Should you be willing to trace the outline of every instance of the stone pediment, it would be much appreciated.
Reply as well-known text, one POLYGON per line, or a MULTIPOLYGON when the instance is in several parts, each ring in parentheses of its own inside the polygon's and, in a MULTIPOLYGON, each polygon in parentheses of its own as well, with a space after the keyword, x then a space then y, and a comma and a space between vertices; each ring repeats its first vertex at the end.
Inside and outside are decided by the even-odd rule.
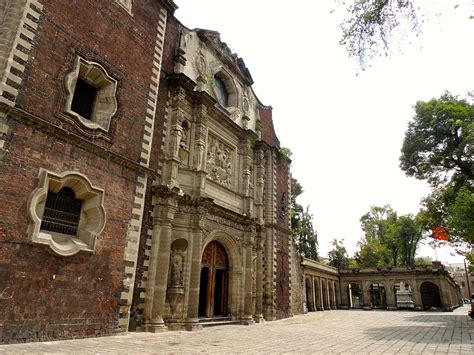
POLYGON ((212 48, 213 48, 220 57, 223 62, 225 63, 237 73, 240 75, 244 83, 249 86, 253 84, 253 79, 248 69, 245 64, 244 60, 235 53, 233 53, 226 43, 221 41, 220 33, 216 31, 201 29, 195 29, 196 32, 201 40, 206 43, 212 48))

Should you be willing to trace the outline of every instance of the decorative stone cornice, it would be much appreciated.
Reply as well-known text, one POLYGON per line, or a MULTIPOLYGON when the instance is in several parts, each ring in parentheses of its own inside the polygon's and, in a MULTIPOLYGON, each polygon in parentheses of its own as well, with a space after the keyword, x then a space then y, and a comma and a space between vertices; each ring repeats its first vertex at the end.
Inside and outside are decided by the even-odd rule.
POLYGON ((195 29, 200 39, 216 52, 222 61, 230 67, 242 80, 245 84, 249 86, 253 84, 253 79, 242 58, 238 57, 238 55, 232 52, 225 42, 221 41, 219 32, 215 31, 208 30, 202 29, 195 29))

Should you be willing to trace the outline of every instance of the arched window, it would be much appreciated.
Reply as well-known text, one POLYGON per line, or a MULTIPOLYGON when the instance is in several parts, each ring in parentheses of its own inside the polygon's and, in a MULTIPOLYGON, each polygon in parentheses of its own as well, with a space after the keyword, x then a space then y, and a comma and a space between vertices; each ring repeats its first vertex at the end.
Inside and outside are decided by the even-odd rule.
POLYGON ((217 76, 215 76, 214 79, 215 83, 216 91, 218 98, 219 104, 224 107, 227 107, 229 103, 229 94, 227 89, 223 80, 217 76))
POLYGON ((43 217, 40 229, 41 230, 64 234, 74 236, 76 236, 81 214, 82 200, 76 199, 74 191, 68 187, 63 187, 59 192, 55 193, 51 191, 48 191, 43 217))

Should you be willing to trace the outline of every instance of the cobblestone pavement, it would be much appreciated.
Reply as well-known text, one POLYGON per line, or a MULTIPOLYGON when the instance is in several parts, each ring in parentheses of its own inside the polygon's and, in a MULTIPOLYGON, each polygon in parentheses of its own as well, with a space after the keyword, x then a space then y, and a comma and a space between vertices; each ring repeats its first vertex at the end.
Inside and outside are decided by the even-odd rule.
POLYGON ((232 352, 263 353, 304 353, 405 354, 409 353, 424 354, 474 354, 473 342, 474 338, 474 321, 469 321, 467 315, 468 308, 464 306, 451 313, 370 311, 354 310, 346 311, 342 310, 319 312, 296 316, 288 319, 249 326, 235 325, 219 326, 194 332, 177 331, 156 334, 146 333, 130 333, 116 336, 64 341, 7 345, 0 346, 0 354, 15 353, 119 353, 123 354, 136 353, 168 352, 179 353, 213 352, 226 353, 232 352))

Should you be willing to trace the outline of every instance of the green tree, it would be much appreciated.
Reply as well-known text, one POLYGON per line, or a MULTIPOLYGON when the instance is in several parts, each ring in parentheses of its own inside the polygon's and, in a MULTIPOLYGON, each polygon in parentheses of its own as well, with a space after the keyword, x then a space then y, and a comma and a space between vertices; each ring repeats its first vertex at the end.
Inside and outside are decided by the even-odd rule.
POLYGON ((401 152, 400 163, 401 169, 405 171, 408 176, 413 176, 419 179, 426 180, 434 186, 450 181, 460 183, 474 180, 474 163, 473 159, 474 153, 474 107, 465 100, 459 99, 447 92, 439 99, 433 99, 427 102, 420 101, 416 103, 414 120, 410 122, 404 140, 401 152))
POLYGON ((309 207, 308 205, 301 215, 300 220, 301 224, 299 230, 296 231, 297 235, 297 245, 299 253, 303 256, 310 259, 314 260, 318 260, 318 255, 317 246, 318 248, 317 234, 313 226, 313 216, 309 212, 309 207))
POLYGON ((359 267, 377 267, 392 266, 391 261, 391 254, 389 249, 378 239, 364 238, 358 242, 359 250, 355 254, 355 259, 359 267))
POLYGON ((296 200, 303 192, 302 186, 295 178, 291 178, 291 187, 290 210, 291 229, 299 252, 302 256, 315 260, 318 260, 318 255, 317 246, 318 248, 317 234, 313 226, 313 217, 309 212, 309 206, 306 207, 306 211, 296 200))
POLYGON ((380 256, 385 257, 383 261, 378 262, 378 264, 382 263, 385 265, 397 265, 398 249, 398 245, 397 241, 394 237, 393 233, 389 233, 389 228, 397 221, 397 214, 388 204, 382 207, 376 206, 372 206, 369 212, 362 216, 360 220, 362 229, 365 233, 365 241, 360 244, 366 248, 368 253, 372 255, 377 249, 380 253, 380 256), (378 247, 376 241, 380 242, 390 252, 387 253, 378 247))
POLYGON ((411 31, 419 31, 419 26, 413 0, 355 0, 347 5, 348 16, 341 25, 343 33, 340 43, 345 47, 350 57, 357 58, 363 70, 366 62, 376 56, 389 53, 389 43, 393 32, 400 27, 402 23, 409 23, 411 31))
POLYGON ((416 257, 415 259, 414 266, 429 266, 431 265, 433 261, 432 258, 428 257, 416 257))
POLYGON ((341 268, 345 268, 349 267, 350 263, 350 259, 349 259, 347 251, 344 245, 344 240, 342 239, 340 240, 334 239, 331 243, 333 245, 333 249, 328 252, 329 264, 334 267, 341 268))
POLYGON ((399 216, 395 223, 389 227, 389 234, 391 235, 391 239, 397 244, 397 258, 394 259, 394 266, 398 265, 403 266, 413 266, 415 262, 415 256, 418 244, 422 237, 422 230, 417 224, 415 219, 412 215, 399 216))
POLYGON ((399 216, 388 204, 382 207, 376 206, 372 206, 369 212, 362 216, 360 220, 362 229, 365 233, 364 237, 358 244, 360 250, 356 254, 355 258, 358 264, 363 267, 398 266, 413 266, 418 245, 423 236, 418 219, 410 215, 399 216))
POLYGON ((427 233, 436 226, 441 225, 448 229, 450 236, 450 243, 457 247, 460 253, 470 250, 474 241, 473 223, 474 199, 474 105, 447 92, 438 99, 433 99, 427 102, 418 102, 415 107, 416 116, 410 123, 403 143, 400 160, 400 165, 407 175, 428 181, 433 187, 432 193, 422 200, 422 208, 419 214, 423 227, 427 233))

